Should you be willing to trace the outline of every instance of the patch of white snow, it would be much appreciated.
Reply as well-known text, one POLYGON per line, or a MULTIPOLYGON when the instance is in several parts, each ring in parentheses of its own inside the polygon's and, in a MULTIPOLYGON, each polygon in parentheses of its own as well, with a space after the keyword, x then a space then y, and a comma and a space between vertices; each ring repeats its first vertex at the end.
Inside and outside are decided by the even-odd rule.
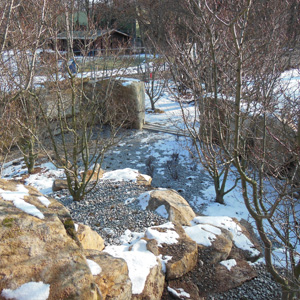
POLYGON ((44 219, 44 215, 33 205, 23 200, 25 196, 29 196, 28 191, 23 185, 17 185, 17 191, 9 191, 1 189, 0 190, 0 196, 6 201, 12 201, 15 206, 23 211, 28 214, 32 215, 41 219, 44 219))
POLYGON ((50 285, 42 282, 29 282, 22 285, 18 288, 14 290, 7 289, 3 289, 1 295, 3 297, 6 299, 23 300, 47 300, 49 296, 50 290, 50 285))
POLYGON ((99 275, 102 271, 102 269, 95 261, 88 259, 87 258, 87 262, 90 270, 93 276, 94 275, 99 275))

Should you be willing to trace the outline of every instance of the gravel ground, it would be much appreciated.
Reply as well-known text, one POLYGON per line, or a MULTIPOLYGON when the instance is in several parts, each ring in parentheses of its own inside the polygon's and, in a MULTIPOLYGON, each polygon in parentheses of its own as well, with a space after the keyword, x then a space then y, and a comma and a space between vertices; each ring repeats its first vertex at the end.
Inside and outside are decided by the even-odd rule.
MULTIPOLYGON (((117 245, 121 243, 120 236, 128 229, 137 232, 143 232, 147 227, 166 223, 165 219, 153 212, 141 210, 135 199, 142 193, 150 189, 130 182, 116 182, 100 181, 94 191, 79 202, 73 202, 65 191, 55 193, 51 195, 62 202, 70 211, 75 222, 80 222, 88 225, 103 237, 106 245, 117 245)), ((167 161, 172 159, 172 152, 164 150, 159 147, 155 147, 155 143, 164 138, 170 138, 164 134, 150 133, 146 131, 128 131, 121 143, 106 154, 102 167, 106 171, 125 168, 137 169, 144 174, 150 173, 146 163, 148 157, 154 156, 153 164, 154 168, 152 186, 170 188, 178 191, 190 204, 197 214, 201 214, 202 208, 193 203, 193 195, 201 195, 201 191, 206 187, 209 178, 191 162, 179 159, 176 166, 178 178, 175 180, 168 167, 167 161), (167 160, 159 159, 167 155, 167 160)), ((212 300, 228 300, 233 299, 246 300, 272 300, 281 299, 280 289, 262 265, 257 265, 258 277, 235 289, 230 290, 225 293, 212 295, 206 299, 212 300)))

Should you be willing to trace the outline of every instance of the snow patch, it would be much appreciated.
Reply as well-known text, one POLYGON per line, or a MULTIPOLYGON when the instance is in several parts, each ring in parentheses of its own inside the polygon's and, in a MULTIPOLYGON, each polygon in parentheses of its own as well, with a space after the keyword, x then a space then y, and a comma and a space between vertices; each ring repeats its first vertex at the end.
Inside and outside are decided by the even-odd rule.
POLYGON ((149 251, 148 251, 146 247, 147 243, 145 240, 140 240, 130 247, 125 245, 117 246, 107 246, 104 251, 115 257, 123 258, 126 262, 128 266, 129 272, 129 276, 131 280, 132 284, 132 294, 139 294, 143 292, 146 280, 149 273, 151 269, 157 265, 157 260, 155 255, 149 251))
POLYGON ((169 293, 170 293, 176 297, 179 297, 177 298, 182 299, 182 297, 189 298, 190 298, 190 294, 184 291, 185 290, 181 288, 177 288, 177 290, 174 289, 168 286, 167 288, 169 293))
POLYGON ((249 251, 252 257, 257 256, 261 253, 256 249, 255 248, 253 244, 242 232, 242 230, 240 226, 231 218, 226 216, 221 217, 217 216, 219 217, 198 217, 194 218, 191 224, 211 224, 217 227, 223 228, 231 232, 233 236, 233 241, 236 247, 237 247, 243 250, 249 251))
POLYGON ((122 169, 111 171, 104 173, 102 180, 109 180, 115 182, 122 181, 126 181, 137 182, 137 178, 138 176, 142 176, 145 180, 149 180, 151 177, 147 175, 141 174, 137 170, 129 168, 124 168, 126 169, 122 169))
POLYGON ((219 228, 206 224, 200 224, 190 227, 184 227, 184 229, 188 236, 198 244, 201 245, 207 246, 207 247, 212 245, 212 241, 216 240, 216 235, 220 235, 222 232, 219 228))
POLYGON ((237 264, 235 259, 228 259, 230 260, 221 261, 220 264, 224 266, 229 270, 227 271, 230 271, 232 267, 236 266, 237 264))
POLYGON ((161 216, 167 219, 168 219, 169 215, 168 211, 166 209, 165 205, 162 205, 158 207, 155 211, 161 216))
POLYGON ((42 282, 29 282, 22 285, 18 288, 14 290, 7 289, 3 289, 1 295, 3 297, 6 299, 25 300, 47 300, 49 296, 50 290, 50 285, 42 282))
POLYGON ((157 242, 159 247, 163 244, 176 244, 178 241, 179 236, 176 231, 172 230, 173 228, 174 230, 174 225, 170 222, 167 223, 159 226, 151 227, 146 230, 145 235, 148 239, 155 239, 157 242), (155 229, 163 229, 163 231, 161 232, 155 229))
POLYGON ((32 215, 41 219, 44 219, 44 215, 33 205, 23 200, 25 196, 29 196, 28 191, 23 185, 17 185, 17 191, 9 191, 1 189, 0 190, 0 196, 6 201, 11 201, 18 208, 28 214, 32 215))
POLYGON ((88 259, 87 258, 87 262, 90 270, 93 276, 94 275, 99 275, 102 271, 102 269, 95 261, 88 259))

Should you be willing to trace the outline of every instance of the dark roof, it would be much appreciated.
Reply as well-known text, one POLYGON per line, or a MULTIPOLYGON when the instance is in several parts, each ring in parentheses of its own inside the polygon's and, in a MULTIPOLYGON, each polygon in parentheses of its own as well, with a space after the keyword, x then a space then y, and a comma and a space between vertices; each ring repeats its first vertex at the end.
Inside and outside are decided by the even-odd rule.
MULTIPOLYGON (((129 37, 127 34, 117 30, 113 29, 111 30, 103 30, 83 31, 74 31, 72 32, 74 41, 75 40, 94 40, 102 36, 106 35, 110 35, 114 33, 116 33, 129 37)), ((67 39, 67 32, 63 32, 58 34, 57 39, 61 39, 62 40, 67 39)))

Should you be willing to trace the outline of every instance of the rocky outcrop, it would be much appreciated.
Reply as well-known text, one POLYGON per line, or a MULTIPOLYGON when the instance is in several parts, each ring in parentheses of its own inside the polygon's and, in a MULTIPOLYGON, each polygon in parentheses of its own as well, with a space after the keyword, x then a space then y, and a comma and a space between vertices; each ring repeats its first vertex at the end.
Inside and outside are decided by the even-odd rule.
POLYGON ((150 197, 148 204, 147 209, 154 211, 159 210, 165 210, 167 219, 172 222, 182 224, 180 225, 185 225, 189 226, 191 221, 196 217, 194 212, 186 200, 175 191, 173 190, 165 190, 155 190, 151 192, 150 197))
POLYGON ((162 293, 163 293, 165 278, 162 269, 161 261, 157 260, 157 264, 151 268, 146 280, 143 291, 141 293, 137 294, 133 294, 131 299, 134 300, 142 300, 146 299, 153 300, 161 299, 162 293))
POLYGON ((147 249, 153 253, 161 258, 165 266, 166 278, 167 280, 181 277, 190 271, 196 266, 198 253, 197 244, 192 239, 187 236, 182 227, 178 224, 175 225, 170 223, 165 226, 150 227, 145 233, 145 237, 149 239, 147 242, 147 249), (164 243, 162 239, 161 241, 161 236, 165 234, 166 236, 170 235, 175 237, 174 241, 171 243, 166 239, 164 243))
POLYGON ((92 260, 99 264, 101 268, 101 273, 94 276, 95 283, 97 284, 103 296, 103 300, 107 299, 114 300, 127 300, 131 299, 132 293, 132 284, 129 277, 128 272, 128 268, 126 263, 124 259, 114 257, 105 252, 101 252, 93 250, 85 250, 85 254, 87 258, 92 260))
POLYGON ((0 180, 0 267, 1 271, 0 278, 0 299, 4 299, 4 295, 19 288, 23 288, 25 284, 36 285, 40 284, 48 288, 48 300, 67 299, 99 299, 100 295, 96 286, 82 250, 74 233, 74 225, 67 210, 55 200, 46 198, 35 189, 12 182, 0 180))
POLYGON ((100 235, 95 231, 90 228, 90 227, 83 224, 80 224, 76 225, 76 233, 79 240, 83 248, 83 249, 87 249, 96 250, 100 251, 104 249, 104 241, 100 235))
POLYGON ((169 208, 169 213, 174 219, 192 225, 182 227, 179 223, 171 222, 162 225, 150 227, 143 233, 132 233, 128 230, 121 239, 127 242, 119 246, 108 246, 101 252, 104 247, 103 239, 89 227, 81 224, 75 226, 68 212, 63 205, 54 199, 48 199, 31 187, 26 187, 16 182, 0 180, 0 299, 13 298, 12 293, 28 287, 42 289, 47 295, 47 299, 108 299, 121 300, 158 299, 170 297, 177 299, 200 299, 214 293, 222 292, 240 285, 256 276, 256 272, 247 261, 255 261, 260 255, 259 247, 252 235, 249 225, 228 217, 197 217, 190 221, 193 214, 182 199, 176 202, 178 194, 173 191, 151 191, 146 194, 146 205, 153 205, 153 209, 158 208, 157 203, 169 208))

